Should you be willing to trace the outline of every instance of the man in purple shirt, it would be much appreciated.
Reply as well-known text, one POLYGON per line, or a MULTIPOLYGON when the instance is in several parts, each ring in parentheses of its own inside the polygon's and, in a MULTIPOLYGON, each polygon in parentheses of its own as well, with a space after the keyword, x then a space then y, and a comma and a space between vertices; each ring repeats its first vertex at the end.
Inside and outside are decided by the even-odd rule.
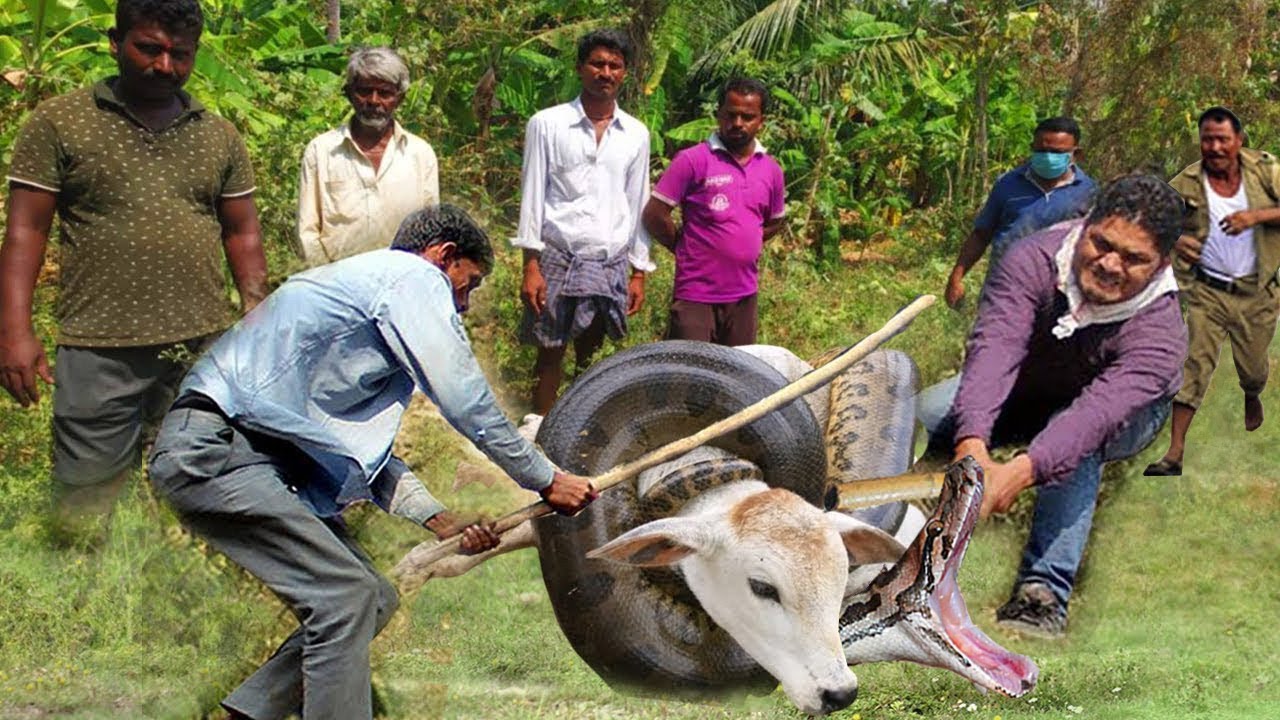
POLYGON ((769 105, 769 90, 758 80, 742 78, 729 81, 720 92, 717 114, 718 131, 706 142, 679 152, 652 192, 641 219, 650 236, 675 254, 676 264, 668 338, 707 341, 730 346, 753 344, 756 340, 757 317, 758 262, 764 242, 781 228, 785 216, 783 171, 756 140, 769 105), (677 230, 671 212, 678 204, 683 210, 683 225, 677 230))
POLYGON ((1169 414, 1171 399, 1180 387, 1187 342, 1169 257, 1181 231, 1182 201, 1174 190, 1153 176, 1127 176, 1104 188, 1086 219, 1065 221, 1032 235, 1011 248, 994 273, 982 298, 960 377, 923 391, 917 409, 930 434, 930 451, 958 458, 970 454, 984 466, 986 491, 982 514, 1006 511, 1021 491, 1036 484, 1038 491, 1032 525, 1011 599, 997 611, 997 624, 1031 634, 1057 638, 1066 631, 1066 609, 1088 536, 1104 462, 1130 457, 1148 445, 1169 414), (1029 442, 1028 450, 1003 464, 992 461, 990 447, 1029 442))

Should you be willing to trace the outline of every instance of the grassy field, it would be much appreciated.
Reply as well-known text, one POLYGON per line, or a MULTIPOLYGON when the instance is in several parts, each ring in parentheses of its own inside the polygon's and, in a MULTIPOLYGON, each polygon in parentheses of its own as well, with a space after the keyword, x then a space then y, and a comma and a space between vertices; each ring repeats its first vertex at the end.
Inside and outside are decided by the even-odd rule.
MULTIPOLYGON (((1256 434, 1243 433, 1239 394, 1229 373, 1221 372, 1192 433, 1183 479, 1146 479, 1137 474, 1166 442, 1110 473, 1066 641, 1054 643, 1015 639, 991 628, 992 611, 1004 600, 1026 530, 1025 503, 1009 517, 980 525, 960 579, 976 621, 1009 647, 1032 656, 1041 667, 1041 685, 1022 700, 984 696, 950 674, 908 665, 858 667, 861 697, 837 718, 1131 719, 1280 717, 1280 532, 1280 487, 1271 469, 1280 465, 1275 429, 1280 423, 1280 395, 1273 387, 1263 397, 1274 417, 1256 434)), ((251 580, 186 535, 138 481, 123 496, 102 542, 93 549, 64 548, 51 541, 45 516, 49 402, 27 412, 5 399, 0 408, 0 718, 216 718, 217 700, 255 667, 293 627, 293 619, 251 580)), ((617 694, 574 655, 555 624, 532 550, 494 560, 462 578, 434 582, 409 598, 373 647, 374 678, 387 718, 798 718, 782 694, 695 703, 617 694)), ((780 250, 769 260, 762 339, 807 354, 858 339, 916 293, 941 289, 946 263, 908 256, 844 265, 822 274, 780 250)), ((452 486, 457 460, 479 463, 426 407, 416 407, 401 436, 401 452, 454 508, 499 513, 525 502, 510 484, 452 486)), ((483 352, 512 416, 522 411, 528 355, 511 342, 516 258, 507 254, 471 319, 474 344, 483 352)), ((969 315, 937 307, 894 344, 913 353, 929 381, 955 367, 969 315)), ((379 565, 387 569, 426 533, 362 506, 348 518, 379 565)), ((632 341, 651 340, 660 329, 669 278, 658 274, 632 341)), ((43 287, 39 304, 48 308, 52 289, 43 287)), ((49 336, 52 323, 41 313, 41 331, 49 336)))

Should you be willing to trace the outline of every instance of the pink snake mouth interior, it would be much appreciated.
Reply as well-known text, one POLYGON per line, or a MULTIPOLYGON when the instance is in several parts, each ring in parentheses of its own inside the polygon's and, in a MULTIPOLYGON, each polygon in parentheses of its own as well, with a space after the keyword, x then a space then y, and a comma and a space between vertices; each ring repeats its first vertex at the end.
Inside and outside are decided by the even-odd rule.
POLYGON ((992 640, 973 624, 956 580, 956 575, 964 556, 977 515, 976 509, 965 521, 952 554, 945 566, 942 575, 929 599, 942 624, 947 637, 956 649, 972 662, 976 671, 962 674, 979 686, 1013 697, 1021 696, 1033 688, 1038 676, 1038 668, 1030 658, 1008 651, 992 640))

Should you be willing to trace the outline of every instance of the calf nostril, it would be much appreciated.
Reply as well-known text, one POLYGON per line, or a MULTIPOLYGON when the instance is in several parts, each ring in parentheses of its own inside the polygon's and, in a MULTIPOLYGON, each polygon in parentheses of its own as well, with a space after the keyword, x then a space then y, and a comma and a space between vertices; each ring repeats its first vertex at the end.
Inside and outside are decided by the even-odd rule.
POLYGON ((847 707, 855 700, 857 693, 856 687, 835 690, 827 689, 823 690, 821 697, 824 713, 829 713, 837 711, 847 707))

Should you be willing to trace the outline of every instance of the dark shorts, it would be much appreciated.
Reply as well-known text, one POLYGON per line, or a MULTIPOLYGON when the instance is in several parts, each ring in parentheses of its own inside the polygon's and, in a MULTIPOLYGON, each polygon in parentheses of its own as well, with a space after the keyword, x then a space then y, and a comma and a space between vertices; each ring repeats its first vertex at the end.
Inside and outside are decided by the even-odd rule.
POLYGON ((728 346, 755 345, 757 333, 757 295, 754 294, 736 301, 723 303, 703 303, 681 300, 673 300, 670 312, 668 339, 698 340, 728 346))
POLYGON ((123 348, 59 346, 56 352, 53 431, 53 478, 62 486, 81 487, 104 483, 139 464, 142 447, 153 440, 159 423, 174 398, 178 386, 193 362, 219 335, 213 334, 174 344, 123 348))

